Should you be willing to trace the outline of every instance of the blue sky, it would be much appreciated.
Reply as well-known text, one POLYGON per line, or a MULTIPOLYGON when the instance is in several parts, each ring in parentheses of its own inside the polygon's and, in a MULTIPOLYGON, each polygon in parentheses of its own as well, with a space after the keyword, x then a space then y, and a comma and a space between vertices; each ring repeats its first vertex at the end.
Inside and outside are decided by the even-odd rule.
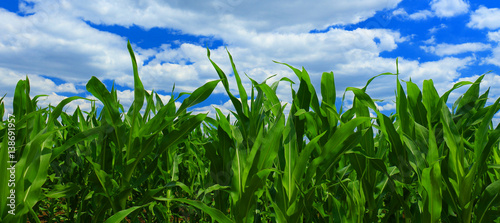
MULTIPOLYGON (((0 95, 8 94, 5 98, 7 112, 11 112, 13 94, 16 83, 27 75, 31 79, 32 95, 43 94, 49 95, 39 105, 56 104, 66 97, 76 95, 93 98, 84 88, 91 76, 96 76, 110 87, 113 82, 118 86, 120 100, 127 108, 133 100, 133 78, 126 43, 130 39, 139 62, 139 71, 146 89, 159 92, 164 100, 168 100, 172 85, 176 85, 176 92, 190 92, 209 81, 217 79, 217 75, 206 56, 206 47, 210 48, 213 60, 228 74, 232 73, 225 47, 231 52, 239 72, 261 82, 271 75, 277 74, 270 82, 286 77, 297 79, 287 67, 272 62, 273 60, 288 63, 298 68, 305 67, 318 91, 322 72, 334 71, 339 98, 347 86, 362 87, 369 78, 382 72, 395 72, 395 61, 399 58, 400 79, 411 80, 420 85, 425 79, 433 79, 439 93, 443 93, 458 81, 475 79, 480 75, 489 71, 482 84, 483 91, 490 86, 490 102, 500 96, 500 3, 493 1, 434 0, 428 1, 406 0, 361 0, 317 1, 313 4, 307 1, 219 0, 194 1, 190 0, 145 0, 141 1, 123 0, 91 0, 87 1, 67 0, 1 0, 0 8, 0 95)), ((373 98, 385 100, 377 103, 380 109, 388 113, 393 111, 395 76, 385 76, 375 80, 367 90, 373 98)), ((221 85, 208 100, 193 110, 197 112, 209 112, 216 106, 226 113, 232 106, 221 85)), ((284 103, 291 102, 290 86, 283 83, 278 89, 277 94, 284 103)), ((68 105, 68 112, 78 107, 89 109, 89 102, 81 100, 68 105)), ((450 96, 451 103, 466 89, 460 89, 450 96)), ((243 76, 244 86, 250 91, 251 82, 243 76)), ((236 83, 231 79, 233 92, 237 92, 236 83)))

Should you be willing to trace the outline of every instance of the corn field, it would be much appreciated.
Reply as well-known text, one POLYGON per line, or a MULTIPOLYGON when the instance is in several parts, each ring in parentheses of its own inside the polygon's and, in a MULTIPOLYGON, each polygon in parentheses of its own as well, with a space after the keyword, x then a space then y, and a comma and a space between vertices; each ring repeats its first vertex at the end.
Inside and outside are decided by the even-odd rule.
POLYGON ((267 222, 500 222, 500 125, 493 126, 492 118, 500 109, 500 98, 487 106, 488 90, 480 95, 481 76, 474 82, 459 82, 443 95, 439 95, 431 79, 424 81, 421 88, 410 80, 401 83, 398 74, 384 73, 371 78, 363 88, 348 87, 345 91, 354 93, 353 106, 348 109, 338 108, 334 76, 332 72, 321 74, 321 89, 315 89, 307 72, 286 64, 298 77, 299 83, 283 78, 273 83, 258 82, 248 77, 252 83, 251 92, 246 92, 229 51, 228 53, 239 92, 231 92, 228 77, 211 58, 207 48, 207 55, 219 78, 203 85, 191 93, 182 93, 163 102, 157 93, 146 91, 139 77, 135 56, 129 42, 128 48, 132 60, 134 79, 134 100, 127 112, 119 102, 116 88, 109 89, 95 76, 88 81, 86 89, 104 105, 99 112, 94 101, 91 111, 83 111, 78 108, 70 115, 63 110, 73 100, 90 100, 75 96, 64 99, 56 106, 40 107, 36 104, 41 96, 30 97, 30 83, 28 79, 19 81, 14 92, 13 111, 6 120, 3 97, 0 101, 0 177, 0 222, 234 222, 238 223, 267 222), (380 112, 366 90, 372 80, 381 75, 394 75, 396 91, 396 112, 389 116, 380 112), (228 116, 216 108, 216 118, 190 112, 190 108, 206 100, 221 83, 235 108, 228 116), (298 86, 298 90, 291 89, 292 103, 283 105, 275 92, 279 84, 298 86), (469 87, 449 108, 448 98, 451 92, 462 87, 469 87), (179 107, 174 104, 179 97, 188 94, 179 107), (285 106, 289 106, 290 114, 284 114, 285 106))

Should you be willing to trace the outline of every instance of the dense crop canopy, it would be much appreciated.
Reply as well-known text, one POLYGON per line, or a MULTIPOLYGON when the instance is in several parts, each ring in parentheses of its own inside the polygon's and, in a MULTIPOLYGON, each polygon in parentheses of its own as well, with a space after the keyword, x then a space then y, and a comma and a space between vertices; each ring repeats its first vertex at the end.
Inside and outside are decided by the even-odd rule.
POLYGON ((431 79, 424 81, 422 90, 413 82, 405 81, 406 88, 401 84, 398 74, 386 73, 380 75, 394 75, 396 91, 396 113, 388 116, 379 111, 366 90, 373 78, 362 88, 349 87, 345 90, 354 93, 353 106, 345 111, 336 106, 337 98, 333 73, 322 73, 320 90, 315 89, 307 72, 287 65, 299 77, 297 84, 286 78, 270 84, 266 81, 259 83, 252 79, 251 92, 246 92, 231 55, 229 57, 238 88, 237 97, 231 92, 227 75, 208 57, 219 77, 195 90, 178 107, 173 93, 168 103, 161 101, 159 95, 145 90, 138 74, 135 57, 129 43, 134 79, 134 101, 126 113, 118 100, 116 88, 109 91, 99 79, 92 77, 86 87, 104 106, 99 112, 94 103, 89 113, 78 109, 71 114, 64 112, 64 106, 81 97, 69 97, 54 107, 41 108, 37 106, 38 96, 31 98, 29 80, 20 80, 14 93, 13 118, 4 120, 4 104, 1 98, 0 153, 0 222, 15 222, 65 221, 72 222, 246 222, 500 222, 500 126, 493 126, 492 118, 500 109, 500 98, 492 104, 486 103, 489 91, 480 95, 479 85, 484 75, 473 82, 460 82, 440 97, 431 79), (215 119, 203 114, 192 114, 188 109, 207 99, 221 82, 235 109, 230 116, 217 109, 215 119), (279 84, 298 85, 298 90, 291 89, 292 103, 284 106, 275 92, 279 84), (8 151, 12 141, 9 134, 15 134, 15 187, 5 183, 9 180, 12 157, 8 151), (469 85, 468 90, 449 108, 448 97, 453 90, 469 85), (15 189, 15 216, 6 198, 11 195, 11 189, 15 189), (284 114, 285 106, 289 106, 290 114, 284 114))

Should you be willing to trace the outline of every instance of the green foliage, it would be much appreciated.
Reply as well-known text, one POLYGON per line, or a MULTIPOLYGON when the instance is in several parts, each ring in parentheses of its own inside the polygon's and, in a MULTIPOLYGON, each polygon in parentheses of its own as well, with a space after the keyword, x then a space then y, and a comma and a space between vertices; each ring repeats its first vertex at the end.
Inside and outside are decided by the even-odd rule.
MULTIPOLYGON (((54 107, 37 107, 37 97, 30 99, 29 79, 18 81, 14 95, 16 162, 15 167, 16 215, 11 215, 5 199, 0 200, 0 222, 15 222, 65 221, 72 222, 268 222, 500 222, 500 126, 492 126, 492 118, 500 109, 500 99, 488 106, 488 91, 481 95, 479 85, 484 75, 473 82, 460 82, 440 97, 431 79, 424 81, 422 90, 413 82, 405 80, 406 88, 401 84, 398 73, 384 73, 371 78, 363 88, 346 88, 354 94, 353 106, 345 111, 336 107, 337 96, 333 72, 322 74, 319 96, 307 72, 282 63, 295 73, 299 81, 297 91, 291 88, 292 104, 283 105, 276 94, 277 86, 283 82, 294 85, 287 77, 273 83, 251 81, 251 92, 246 91, 232 58, 228 52, 238 90, 235 95, 231 92, 227 75, 211 60, 208 48, 207 55, 220 79, 208 82, 188 95, 177 108, 173 94, 168 102, 163 102, 157 93, 145 91, 139 76, 134 52, 128 43, 134 77, 134 100, 128 112, 124 112, 113 86, 110 91, 99 79, 91 77, 86 89, 104 105, 99 113, 94 103, 89 113, 77 108, 73 114, 66 113, 63 108, 73 100, 84 99, 79 97, 68 97, 54 107), (373 79, 383 75, 396 75, 396 113, 388 116, 380 112, 366 90, 373 79), (188 109, 207 99, 221 81, 236 111, 230 111, 236 121, 216 108, 215 119, 203 114, 192 114, 188 109), (466 85, 472 86, 448 108, 448 97, 451 92, 466 85), (290 106, 290 114, 284 114, 285 106, 290 106)), ((2 120, 0 127, 0 176, 9 177, 9 120, 2 120)), ((10 187, 4 182, 0 187, 0 197, 10 196, 10 187)), ((2 97, 0 105, 2 119, 4 105, 2 97)))

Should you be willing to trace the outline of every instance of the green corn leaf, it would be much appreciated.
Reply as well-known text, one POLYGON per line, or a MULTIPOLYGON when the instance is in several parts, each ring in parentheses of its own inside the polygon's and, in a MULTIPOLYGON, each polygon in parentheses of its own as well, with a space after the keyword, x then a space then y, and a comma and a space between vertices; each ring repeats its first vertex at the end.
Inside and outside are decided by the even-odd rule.
POLYGON ((399 74, 395 74, 387 72, 386 73, 382 73, 375 76, 369 79, 365 85, 362 89, 363 92, 365 92, 369 84, 376 78, 380 76, 389 75, 397 75, 399 74))
POLYGON ((129 209, 122 210, 113 215, 104 222, 105 223, 115 223, 120 222, 124 219, 131 213, 136 210, 145 206, 147 206, 148 205, 145 205, 141 206, 136 206, 128 208, 129 209))
POLYGON ((198 198, 199 198, 201 194, 209 194, 214 191, 223 190, 229 189, 231 187, 227 186, 222 186, 218 184, 217 184, 210 186, 205 189, 198 192, 198 198))
POLYGON ((414 123, 410 118, 408 110, 408 103, 404 90, 401 85, 399 79, 397 79, 397 87, 396 108, 396 112, 398 115, 398 121, 400 128, 401 131, 405 134, 409 135, 413 135, 414 123))
MULTIPOLYGON (((130 41, 128 41, 127 46, 132 62, 134 77, 134 99, 133 104, 131 107, 131 111, 133 112, 132 117, 136 117, 139 113, 143 106, 145 95, 145 91, 142 82, 139 77, 137 63, 130 41)), ((129 114, 130 116, 130 112, 129 110, 129 114)))
POLYGON ((158 153, 160 154, 162 153, 171 146, 175 145, 186 139, 186 137, 191 131, 197 127, 199 127, 201 123, 206 116, 206 114, 199 114, 197 115, 192 117, 186 120, 183 124, 181 129, 175 130, 170 133, 168 137, 164 137, 160 145, 160 149, 158 153))
POLYGON ((110 92, 108 91, 103 83, 95 77, 92 77, 89 81, 86 86, 87 90, 91 93, 103 103, 105 107, 104 111, 107 115, 106 114, 106 119, 108 123, 114 126, 116 126, 121 122, 120 115, 117 104, 110 92))
POLYGON ((85 140, 89 140, 95 138, 97 134, 104 132, 105 132, 111 127, 109 126, 103 126, 105 125, 86 130, 75 135, 69 139, 62 145, 53 149, 51 160, 51 162, 58 158, 62 153, 72 146, 76 144, 85 140))
MULTIPOLYGON (((247 123, 248 121, 248 117, 245 113, 243 109, 241 101, 236 98, 230 91, 229 87, 229 83, 226 75, 225 74, 219 67, 210 57, 210 51, 207 46, 207 56, 209 60, 215 69, 221 80, 226 91, 238 115, 237 115, 242 123, 247 123)), ((245 100, 247 100, 246 97, 245 100)))
POLYGON ((156 134, 164 130, 167 126, 172 125, 172 123, 176 117, 174 116, 170 116, 168 115, 170 107, 168 106, 163 106, 158 112, 157 114, 141 127, 137 136, 139 137, 141 136, 145 136, 149 134, 156 134))
MULTIPOLYGON (((483 118, 481 123, 479 127, 476 131, 475 137, 476 139, 474 143, 475 147, 475 152, 476 158, 478 162, 483 162, 480 164, 484 167, 479 169, 485 169, 484 166, 484 162, 486 158, 487 158, 491 151, 492 147, 490 147, 486 148, 487 142, 488 144, 487 137, 488 127, 494 115, 499 111, 500 107, 500 98, 496 100, 496 101, 489 109, 485 116, 483 118), (485 155, 482 154, 484 153, 485 155)), ((497 138, 492 141, 496 142, 498 138, 498 135, 497 138)))
POLYGON ((461 81, 455 84, 454 85, 451 89, 446 92, 441 96, 443 103, 446 103, 450 93, 455 90, 461 87, 466 85, 470 85, 473 84, 472 82, 468 81, 461 81))
MULTIPOLYGON (((137 154, 140 148, 132 146, 135 137, 137 137, 139 133, 140 124, 142 124, 140 118, 140 111, 143 107, 145 95, 145 91, 142 83, 139 76, 136 58, 130 43, 128 40, 127 46, 132 62, 134 77, 134 99, 127 116, 131 116, 131 125, 128 140, 125 162, 129 162, 132 158, 133 154, 137 154)), ((125 176, 127 177, 122 178, 125 184, 130 180, 129 176, 125 176)), ((125 206, 124 202, 121 206, 125 206)))
POLYGON ((423 103, 425 107, 427 110, 427 122, 428 128, 432 128, 431 124, 432 125, 436 119, 440 115, 438 109, 440 110, 441 106, 438 106, 439 100, 440 99, 437 91, 435 88, 432 80, 425 80, 423 84, 423 103))
POLYGON ((183 112, 188 108, 193 106, 207 99, 211 94, 217 85, 220 81, 221 80, 216 80, 208 82, 201 87, 195 90, 189 97, 184 100, 177 112, 177 116, 183 112))
POLYGON ((279 223, 286 223, 288 222, 286 217, 285 215, 277 205, 276 203, 271 201, 271 207, 272 205, 274 212, 275 210, 276 218, 276 222, 279 223))
POLYGON ((275 91, 265 83, 260 84, 255 86, 260 89, 265 93, 267 98, 269 99, 273 106, 272 109, 274 113, 276 116, 279 115, 280 105, 281 105, 279 100, 277 96, 275 91))
POLYGON ((423 126, 427 126, 427 112, 422 102, 422 93, 416 84, 410 81, 408 81, 407 83, 406 81, 407 90, 407 94, 408 104, 409 110, 415 122, 423 126))
POLYGON ((236 67, 233 61, 233 59, 226 47, 226 50, 229 56, 231 64, 236 80, 238 86, 239 94, 241 101, 244 114, 248 116, 249 111, 248 102, 248 97, 244 87, 243 86, 239 75, 236 69, 236 67))
POLYGON ((13 110, 14 116, 18 117, 22 117, 22 116, 31 112, 32 110, 31 106, 32 104, 31 100, 29 96, 30 90, 28 77, 26 77, 26 80, 19 80, 16 86, 14 94, 13 105, 13 110))
POLYGON ((457 108, 457 113, 461 113, 458 111, 462 110, 466 110, 471 109, 472 106, 476 101, 479 97, 480 82, 481 82, 485 75, 486 74, 483 74, 472 84, 463 96, 463 97, 460 101, 457 108))
POLYGON ((63 108, 69 103, 75 100, 80 99, 89 100, 87 99, 82 97, 74 96, 62 100, 56 107, 52 112, 49 119, 48 124, 49 129, 53 129, 53 125, 51 125, 53 122, 55 120, 60 116, 63 108))
POLYGON ((335 106, 336 97, 336 93, 334 77, 333 72, 329 73, 325 72, 322 74, 321 83, 321 93, 323 102, 328 104, 332 106, 335 106))
MULTIPOLYGON (((296 165, 293 165, 293 177, 292 182, 296 182, 300 184, 304 178, 303 177, 307 169, 307 165, 309 160, 310 160, 310 156, 313 151, 317 146, 318 141, 327 133, 325 132, 322 133, 314 138, 308 143, 304 149, 298 156, 295 160, 297 161, 290 160, 290 162, 292 162, 296 165)), ((295 191, 291 191, 292 193, 293 194, 289 197, 294 197, 293 192, 297 192, 295 191)))
POLYGON ((207 214, 215 220, 222 223, 231 223, 234 222, 220 211, 216 209, 210 207, 203 203, 199 201, 196 201, 183 198, 168 198, 156 197, 155 199, 159 201, 174 201, 178 202, 185 203, 201 210, 207 214))
POLYGON ((69 183, 65 185, 55 185, 53 189, 49 192, 45 194, 46 197, 55 199, 63 197, 66 198, 71 197, 77 194, 81 189, 82 188, 78 185, 70 182, 71 183, 69 183))
POLYGON ((265 183, 265 179, 268 177, 271 172, 275 171, 275 169, 263 169, 252 175, 245 185, 246 185, 245 191, 243 193, 240 200, 239 199, 237 203, 232 210, 235 212, 235 218, 236 222, 253 222, 253 215, 249 214, 254 212, 256 203, 257 195, 256 197, 257 191, 261 191, 265 183))
POLYGON ((433 166, 424 169, 422 175, 422 179, 421 183, 427 192, 427 197, 425 198, 424 211, 423 221, 428 222, 438 222, 441 218, 442 205, 441 182, 442 181, 441 176, 441 171, 439 163, 435 162, 433 166))
MULTIPOLYGON (((488 219, 488 211, 493 207, 499 207, 500 205, 500 180, 497 180, 486 187, 484 191, 478 201, 477 204, 476 214, 478 223, 486 222, 490 222, 492 221, 487 221, 488 219)), ((498 218, 498 215, 495 217, 498 218)))
POLYGON ((347 150, 352 148, 358 141, 360 136, 359 132, 353 134, 354 129, 360 125, 365 122, 369 122, 371 118, 363 117, 357 117, 339 127, 325 145, 325 149, 320 156, 316 158, 311 162, 309 167, 307 171, 305 182, 311 182, 313 175, 320 164, 324 167, 321 169, 326 169, 326 167, 331 166, 339 160, 340 156, 344 154, 347 150), (325 160, 328 160, 328 162, 324 163, 325 160), (348 144, 344 144, 345 141, 348 144))
POLYGON ((346 88, 346 92, 348 91, 352 91, 355 95, 356 99, 357 99, 362 103, 369 108, 370 108, 375 111, 379 111, 378 110, 375 105, 375 104, 369 95, 367 94, 361 89, 356 88, 352 87, 348 87, 346 88))

